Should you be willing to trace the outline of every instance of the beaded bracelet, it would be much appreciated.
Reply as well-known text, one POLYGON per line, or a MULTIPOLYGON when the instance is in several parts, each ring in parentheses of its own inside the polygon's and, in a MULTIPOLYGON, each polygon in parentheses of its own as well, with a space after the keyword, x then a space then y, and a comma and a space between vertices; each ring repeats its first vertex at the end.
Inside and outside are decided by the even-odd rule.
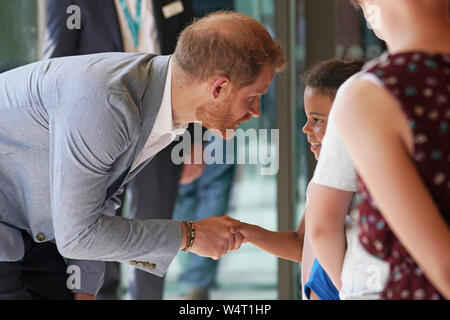
POLYGON ((193 222, 191 221, 183 221, 183 223, 186 227, 187 235, 187 239, 186 246, 182 251, 186 252, 190 252, 192 248, 194 242, 195 236, 195 227, 193 222))

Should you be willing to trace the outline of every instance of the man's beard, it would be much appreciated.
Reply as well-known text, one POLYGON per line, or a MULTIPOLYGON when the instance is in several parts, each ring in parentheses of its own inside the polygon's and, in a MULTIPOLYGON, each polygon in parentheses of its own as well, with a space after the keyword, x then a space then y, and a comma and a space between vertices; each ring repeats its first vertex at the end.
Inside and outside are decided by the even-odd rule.
POLYGON ((202 125, 215 134, 220 136, 224 139, 230 139, 234 137, 234 130, 240 125, 241 119, 237 121, 233 121, 233 116, 231 111, 231 107, 232 99, 229 99, 222 103, 218 103, 206 104, 201 106, 197 108, 196 112, 196 116, 197 120, 202 122, 202 125))

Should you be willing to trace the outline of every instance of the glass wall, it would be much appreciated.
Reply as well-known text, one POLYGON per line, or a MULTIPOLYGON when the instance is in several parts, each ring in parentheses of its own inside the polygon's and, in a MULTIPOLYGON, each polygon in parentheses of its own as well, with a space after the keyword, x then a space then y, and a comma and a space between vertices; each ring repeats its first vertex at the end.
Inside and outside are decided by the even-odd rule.
MULTIPOLYGON (((346 60, 355 59, 371 60, 377 57, 386 50, 385 43, 377 38, 365 20, 360 10, 356 10, 348 0, 328 0, 324 1, 296 0, 295 34, 296 66, 297 73, 296 92, 297 119, 295 133, 295 139, 297 148, 294 155, 296 166, 296 209, 295 216, 297 221, 304 213, 306 188, 313 174, 316 162, 311 152, 305 136, 301 131, 306 122, 303 99, 304 88, 301 82, 301 74, 309 68, 326 59, 337 58, 346 60)), ((297 272, 293 280, 299 287, 299 278, 297 272)), ((299 298, 302 290, 297 290, 295 298, 299 298)))
MULTIPOLYGON (((261 138, 266 141, 270 159, 277 159, 277 141, 271 134, 271 129, 276 128, 275 109, 275 84, 272 84, 266 96, 262 99, 261 106, 262 116, 240 126, 242 135, 238 134, 235 139, 235 150, 236 171, 229 211, 224 213, 236 219, 261 226, 271 230, 277 230, 277 173, 263 174, 264 168, 268 170, 270 166, 264 165, 260 160, 264 155, 260 151, 261 138), (260 130, 267 132, 267 136, 260 136, 260 130)), ((220 260, 217 278, 217 285, 210 294, 212 299, 277 299, 277 259, 248 243, 236 252, 227 254, 220 260)), ((274 0, 250 0, 214 1, 194 0, 194 10, 200 14, 226 8, 247 14, 262 22, 270 32, 274 35, 274 0)), ((166 288, 166 298, 176 297, 177 289, 176 279, 182 265, 183 253, 180 253, 169 269, 166 288)), ((271 165, 276 166, 276 162, 271 165)))
POLYGON ((8 0, 0 0, 0 31, 0 72, 37 60, 38 56, 37 52, 38 47, 37 1, 21 0, 10 1, 8 0))
POLYGON ((382 54, 386 49, 384 42, 378 39, 365 20, 360 10, 356 10, 349 0, 328 0, 324 1, 296 0, 297 5, 296 22, 296 45, 297 90, 298 122, 297 131, 299 135, 297 139, 299 148, 296 154, 296 162, 300 165, 297 172, 298 182, 298 203, 300 211, 304 202, 305 183, 312 177, 315 165, 315 161, 306 143, 305 137, 301 130, 306 121, 303 102, 303 93, 304 89, 301 83, 301 74, 309 68, 326 59, 337 58, 346 60, 353 59, 362 59, 367 61, 375 58, 382 54))

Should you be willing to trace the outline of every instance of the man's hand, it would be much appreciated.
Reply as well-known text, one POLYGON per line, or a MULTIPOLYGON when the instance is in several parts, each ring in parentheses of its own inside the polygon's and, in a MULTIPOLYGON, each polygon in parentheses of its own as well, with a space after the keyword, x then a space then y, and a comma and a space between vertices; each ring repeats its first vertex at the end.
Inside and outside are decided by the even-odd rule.
POLYGON ((190 154, 184 156, 183 166, 180 180, 180 184, 186 185, 191 183, 200 177, 205 167, 205 163, 203 161, 203 146, 195 143, 191 147, 190 154), (200 160, 197 163, 196 160, 200 160))
POLYGON ((187 185, 191 183, 200 177, 203 172, 204 168, 204 163, 200 164, 183 164, 183 166, 180 180, 180 184, 185 185, 187 185))
POLYGON ((235 251, 239 249, 244 238, 239 232, 233 233, 232 231, 237 220, 235 220, 227 216, 222 217, 213 217, 195 222, 195 238, 191 252, 204 257, 209 257, 215 260, 217 260, 229 251, 235 251))
POLYGON ((74 300, 96 300, 96 297, 94 295, 85 293, 75 293, 74 296, 74 300))

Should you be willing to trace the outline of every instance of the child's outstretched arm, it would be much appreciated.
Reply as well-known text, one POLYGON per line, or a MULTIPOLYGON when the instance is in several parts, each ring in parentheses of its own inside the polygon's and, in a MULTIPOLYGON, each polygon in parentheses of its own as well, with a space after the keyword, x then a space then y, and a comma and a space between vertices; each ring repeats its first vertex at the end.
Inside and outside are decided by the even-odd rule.
POLYGON ((242 222, 236 223, 234 232, 240 232, 244 237, 244 243, 246 242, 251 243, 265 251, 281 258, 297 262, 302 262, 302 255, 305 227, 304 216, 300 222, 297 231, 289 232, 274 232, 255 225, 249 224, 242 222))

